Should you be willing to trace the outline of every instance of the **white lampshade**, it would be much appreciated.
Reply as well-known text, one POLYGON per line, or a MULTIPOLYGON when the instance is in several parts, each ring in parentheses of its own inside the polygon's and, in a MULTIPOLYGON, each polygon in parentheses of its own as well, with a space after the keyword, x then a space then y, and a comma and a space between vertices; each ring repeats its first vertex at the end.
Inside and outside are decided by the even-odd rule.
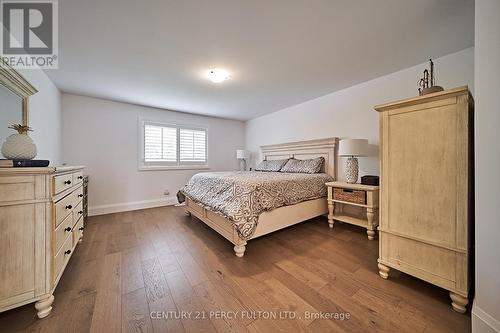
POLYGON ((250 151, 246 150, 238 150, 237 149, 236 154, 237 159, 249 159, 250 157, 250 151))
POLYGON ((339 146, 339 156, 355 156, 366 157, 368 153, 368 139, 345 139, 340 141, 339 146))

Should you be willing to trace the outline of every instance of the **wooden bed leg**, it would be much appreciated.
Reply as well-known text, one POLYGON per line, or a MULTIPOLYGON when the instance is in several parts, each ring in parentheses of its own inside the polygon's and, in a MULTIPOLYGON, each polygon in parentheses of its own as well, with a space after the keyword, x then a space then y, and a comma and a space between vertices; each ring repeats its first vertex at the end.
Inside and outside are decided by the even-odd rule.
POLYGON ((245 253, 246 248, 245 244, 241 245, 235 245, 234 247, 235 255, 240 258, 244 256, 244 251, 245 253))
POLYGON ((185 209, 185 212, 186 216, 189 216, 187 217, 191 216, 191 212, 187 209, 185 209))

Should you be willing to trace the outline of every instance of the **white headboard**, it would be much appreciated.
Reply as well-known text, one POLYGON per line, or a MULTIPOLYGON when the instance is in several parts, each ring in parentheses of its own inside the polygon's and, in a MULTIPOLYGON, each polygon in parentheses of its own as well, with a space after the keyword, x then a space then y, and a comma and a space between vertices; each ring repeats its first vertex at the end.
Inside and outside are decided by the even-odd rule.
POLYGON ((308 159, 320 157, 324 157, 325 161, 324 169, 323 171, 336 179, 336 162, 337 164, 336 154, 338 138, 325 138, 327 139, 322 139, 302 141, 278 144, 261 146, 262 156, 264 160, 271 160, 291 158, 300 159, 308 159))

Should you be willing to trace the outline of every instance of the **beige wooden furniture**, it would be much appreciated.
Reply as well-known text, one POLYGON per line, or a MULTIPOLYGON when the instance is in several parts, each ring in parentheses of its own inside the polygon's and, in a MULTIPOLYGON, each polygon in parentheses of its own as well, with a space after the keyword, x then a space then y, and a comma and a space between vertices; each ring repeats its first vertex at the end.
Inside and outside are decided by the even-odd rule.
POLYGON ((379 268, 381 277, 388 278, 389 267, 394 268, 449 290, 453 309, 465 313, 470 282, 469 269, 469 246, 471 241, 469 237, 469 217, 473 210, 470 206, 471 189, 471 162, 472 118, 473 100, 466 86, 374 107, 380 113, 381 191, 379 237, 379 268))
MULTIPOLYGON (((335 178, 336 164, 335 149, 336 151, 337 138, 327 138, 329 139, 313 140, 264 146, 261 146, 261 151, 264 159, 268 160, 289 158, 306 159, 321 157, 325 158, 324 172, 335 178)), ((293 205, 281 207, 268 212, 264 212, 260 215, 257 227, 254 234, 251 239, 253 239, 272 232, 327 213, 327 202, 322 198, 310 200, 293 205)), ((199 205, 186 197, 186 213, 194 215, 235 245, 234 249, 236 256, 243 257, 246 247, 247 241, 240 238, 231 221, 199 205)))
POLYGON ((335 220, 363 227, 367 229, 368 240, 373 240, 375 236, 375 229, 378 224, 379 186, 374 186, 358 184, 354 184, 343 182, 335 182, 326 183, 328 190, 328 219, 329 227, 333 228, 335 220), (355 207, 349 212, 348 207, 355 207))
POLYGON ((29 112, 28 108, 29 102, 29 97, 39 91, 19 73, 15 70, 3 62, 0 61, 0 84, 4 86, 8 89, 13 93, 18 96, 22 99, 21 106, 19 111, 22 113, 21 124, 25 126, 29 126, 29 112))
POLYGON ((83 232, 82 185, 82 167, 66 167, 56 168, 49 167, 45 168, 0 168, 0 312, 36 301, 35 307, 39 318, 46 317, 52 309, 51 305, 54 300, 53 292, 77 244, 81 240, 83 232))

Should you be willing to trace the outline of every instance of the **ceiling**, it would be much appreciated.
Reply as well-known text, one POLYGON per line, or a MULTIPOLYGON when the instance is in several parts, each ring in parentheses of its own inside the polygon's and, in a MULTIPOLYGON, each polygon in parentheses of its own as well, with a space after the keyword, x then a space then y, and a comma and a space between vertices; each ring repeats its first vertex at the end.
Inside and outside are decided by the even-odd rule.
POLYGON ((290 106, 386 74, 424 62, 430 57, 436 58, 474 45, 474 4, 473 0, 247 0, 59 0, 59 69, 46 72, 62 91, 178 111, 242 120, 246 120, 290 106), (206 79, 205 72, 213 67, 227 69, 231 74, 231 79, 221 84, 214 84, 206 79))

